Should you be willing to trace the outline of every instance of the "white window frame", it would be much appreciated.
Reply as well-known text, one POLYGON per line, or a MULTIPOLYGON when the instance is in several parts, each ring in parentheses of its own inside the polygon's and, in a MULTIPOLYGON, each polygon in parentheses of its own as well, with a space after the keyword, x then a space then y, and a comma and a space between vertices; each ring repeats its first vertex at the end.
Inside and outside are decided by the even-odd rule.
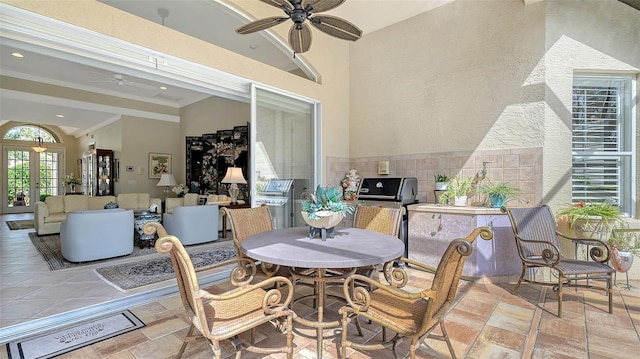
POLYGON ((572 179, 572 197, 575 202, 581 200, 595 202, 609 200, 620 206, 621 211, 626 215, 635 216, 636 176, 636 146, 635 139, 636 127, 635 104, 632 99, 636 99, 636 80, 634 75, 581 74, 575 73, 573 84, 572 125, 572 154, 573 158, 572 179), (608 115, 615 114, 615 119, 607 120, 599 116, 593 106, 586 107, 584 102, 577 100, 577 91, 586 92, 585 88, 598 86, 618 89, 612 98, 615 103, 614 111, 608 115), (589 121, 584 121, 580 114, 588 114, 589 121), (583 131, 585 127, 594 127, 588 131, 583 131), (580 143, 588 144, 581 149, 580 143), (585 178, 585 173, 592 175, 585 178), (602 138, 602 142, 598 141, 598 137, 602 138), (599 142, 604 146, 598 146, 599 142))

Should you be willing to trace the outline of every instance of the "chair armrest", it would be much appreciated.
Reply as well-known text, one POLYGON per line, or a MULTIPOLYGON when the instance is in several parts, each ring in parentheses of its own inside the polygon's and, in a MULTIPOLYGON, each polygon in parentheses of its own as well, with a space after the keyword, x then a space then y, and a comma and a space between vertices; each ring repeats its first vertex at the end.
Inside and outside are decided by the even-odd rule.
MULTIPOLYGON (((203 300, 220 301, 237 300, 248 293, 258 290, 266 290, 262 303, 264 312, 268 314, 273 314, 279 311, 286 310, 288 311, 293 297, 293 284, 289 279, 281 276, 274 276, 254 284, 245 285, 242 288, 231 290, 222 294, 213 294, 205 290, 201 289, 196 297, 203 300)), ((236 268, 242 271, 242 266, 236 268)))
MULTIPOLYGON (((554 244, 547 241, 539 240, 533 240, 525 239, 518 235, 514 234, 516 241, 527 243, 534 243, 541 246, 545 247, 542 251, 541 255, 541 259, 549 266, 555 266, 560 262, 561 258, 561 253, 559 248, 554 244)), ((522 251, 521 245, 517 245, 518 252, 521 258, 524 262, 539 263, 539 261, 534 260, 530 257, 526 257, 522 251)))
POLYGON ((588 245, 595 246, 589 250, 589 254, 592 260, 598 262, 603 263, 607 262, 610 258, 611 252, 609 246, 605 242, 598 239, 592 238, 586 238, 570 237, 558 231, 557 230, 557 235, 570 240, 577 244, 588 245))

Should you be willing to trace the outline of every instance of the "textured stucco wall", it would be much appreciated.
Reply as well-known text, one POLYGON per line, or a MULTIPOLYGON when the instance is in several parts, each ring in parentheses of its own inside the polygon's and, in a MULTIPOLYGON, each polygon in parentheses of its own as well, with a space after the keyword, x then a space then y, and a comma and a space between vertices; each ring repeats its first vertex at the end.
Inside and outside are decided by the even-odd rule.
POLYGON ((531 78, 540 78, 542 69, 537 67, 544 54, 544 5, 540 3, 525 6, 521 0, 475 1, 462 0, 451 3, 366 36, 353 45, 351 71, 351 132, 350 155, 356 157, 469 150, 482 148, 535 147, 542 145, 544 132, 541 121, 544 111, 543 101, 544 88, 525 82, 531 78))
MULTIPOLYGON (((573 74, 577 72, 606 73, 612 74, 627 73, 638 75, 640 71, 640 13, 626 5, 614 0, 583 1, 573 0, 545 1, 546 23, 545 56, 544 60, 545 76, 545 108, 544 185, 545 201, 552 204, 571 202, 570 176, 571 172, 571 123, 573 74)), ((636 109, 640 108, 636 97, 636 109)), ((636 217, 640 211, 636 210, 636 217)))

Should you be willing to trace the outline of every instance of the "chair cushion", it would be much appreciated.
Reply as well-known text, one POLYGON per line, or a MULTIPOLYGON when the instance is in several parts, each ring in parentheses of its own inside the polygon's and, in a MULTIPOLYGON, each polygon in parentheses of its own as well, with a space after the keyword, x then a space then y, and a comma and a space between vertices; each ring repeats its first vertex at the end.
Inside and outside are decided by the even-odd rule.
POLYGON ((58 212, 56 213, 50 214, 50 215, 44 218, 44 222, 47 223, 59 223, 65 221, 67 217, 66 213, 62 212, 58 212))
POLYGON ((89 203, 88 196, 80 195, 72 195, 70 196, 64 196, 64 212, 67 213, 78 211, 88 210, 89 203))
POLYGON ((93 196, 89 197, 89 201, 88 208, 89 210, 93 210, 104 209, 104 205, 107 203, 111 202, 115 202, 116 198, 117 197, 113 196, 109 195, 110 196, 93 196))
POLYGON ((63 213, 64 211, 64 196, 47 196, 45 199, 45 204, 47 204, 49 211, 50 214, 57 213, 63 213))
POLYGON ((403 334, 409 334, 416 333, 419 329, 423 318, 426 312, 426 308, 428 301, 420 299, 416 300, 412 300, 400 298, 382 290, 374 290, 371 294, 371 304, 367 312, 373 319, 386 320, 403 329, 403 334))
POLYGON ((117 202, 120 208, 131 209, 148 209, 150 205, 149 194, 147 193, 126 193, 117 195, 117 202))
POLYGON ((193 206, 198 205, 199 201, 199 197, 198 194, 194 193, 187 193, 186 195, 185 193, 183 204, 185 206, 193 206))
POLYGON ((219 301, 211 301, 205 304, 204 309, 211 328, 211 334, 216 335, 222 335, 237 330, 248 327, 254 322, 264 319, 265 315, 262 309, 262 301, 266 292, 260 288, 243 295, 235 300, 219 301))

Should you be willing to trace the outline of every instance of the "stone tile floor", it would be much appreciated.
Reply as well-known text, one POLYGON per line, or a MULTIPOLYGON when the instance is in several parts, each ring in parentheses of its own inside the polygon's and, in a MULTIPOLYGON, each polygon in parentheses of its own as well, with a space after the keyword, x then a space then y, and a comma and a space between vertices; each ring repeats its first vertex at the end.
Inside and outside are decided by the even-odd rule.
MULTIPOLYGON (((564 288, 563 318, 556 317, 557 295, 550 287, 523 284, 517 295, 511 294, 514 284, 497 284, 461 281, 455 306, 446 317, 445 324, 459 358, 637 358, 640 347, 640 281, 631 281, 632 289, 614 288, 614 314, 607 313, 607 298, 601 290, 564 288)), ((174 357, 188 328, 188 321, 179 296, 175 295, 129 309, 146 324, 146 327, 57 357, 65 359, 77 358, 88 359, 150 358, 157 359, 174 357)), ((316 358, 316 344, 313 330, 294 324, 295 359, 316 358)), ((417 358, 449 358, 445 343, 427 339, 418 352, 417 358)), ((325 330, 324 358, 337 358, 340 328, 325 330)), ((212 353, 204 340, 188 344, 184 358, 212 358, 212 353)), ((261 326, 256 336, 258 343, 284 343, 284 336, 276 332, 271 325, 261 326)), ((410 269, 411 285, 416 289, 430 286, 431 274, 410 269)), ((363 322, 364 337, 351 336, 350 340, 380 340, 380 328, 363 322)), ((359 352, 349 350, 349 358, 392 358, 391 351, 359 352)), ((310 302, 302 301, 292 307, 300 316, 315 315, 310 302)), ((46 299, 48 307, 41 307, 37 312, 56 312, 56 302, 46 299)), ((283 358, 283 355, 260 356, 243 351, 242 358, 283 358)), ((327 311, 337 317, 337 309, 343 304, 337 301, 331 303, 327 311)), ((234 357, 231 345, 225 345, 225 358, 234 357)), ((3 280, 2 295, 18 285, 4 287, 8 283, 3 280)), ((408 353, 408 346, 406 342, 400 346, 399 353, 408 353)), ((0 359, 8 359, 6 351, 0 350, 0 359)), ((219 284, 217 290, 226 289, 226 284, 219 284)), ((31 305, 36 298, 29 297, 31 305)))

